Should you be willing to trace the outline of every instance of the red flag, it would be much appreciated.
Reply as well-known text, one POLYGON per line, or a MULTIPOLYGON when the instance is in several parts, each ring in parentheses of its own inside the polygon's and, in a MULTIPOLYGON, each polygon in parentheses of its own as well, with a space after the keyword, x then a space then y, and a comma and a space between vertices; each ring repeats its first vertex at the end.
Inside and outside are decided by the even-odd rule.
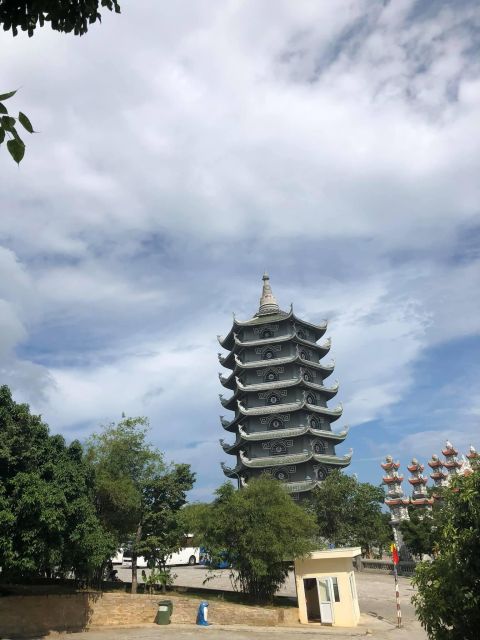
POLYGON ((395 544, 392 543, 391 548, 392 558, 394 565, 398 565, 399 561, 399 558, 398 551, 395 544))

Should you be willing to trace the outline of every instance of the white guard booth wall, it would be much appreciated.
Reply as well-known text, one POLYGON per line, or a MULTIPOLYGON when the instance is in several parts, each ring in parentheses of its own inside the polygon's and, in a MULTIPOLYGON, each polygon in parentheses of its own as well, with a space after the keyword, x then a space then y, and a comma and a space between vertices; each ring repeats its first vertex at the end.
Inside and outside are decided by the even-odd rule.
POLYGON ((357 625, 360 618, 360 613, 353 564, 353 559, 361 554, 360 547, 313 551, 309 557, 295 560, 295 575, 299 609, 300 622, 306 624, 314 623, 334 626, 353 627, 357 625))

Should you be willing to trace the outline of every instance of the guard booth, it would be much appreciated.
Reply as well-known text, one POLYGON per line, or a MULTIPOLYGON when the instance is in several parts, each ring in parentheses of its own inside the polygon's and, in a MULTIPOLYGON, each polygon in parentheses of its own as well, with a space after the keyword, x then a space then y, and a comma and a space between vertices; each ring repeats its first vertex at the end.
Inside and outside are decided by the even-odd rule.
POLYGON ((295 575, 298 600, 300 622, 304 624, 311 623, 319 623, 323 625, 351 627, 358 625, 360 614, 353 565, 353 558, 360 555, 362 550, 358 547, 313 551, 309 557, 295 560, 295 575))

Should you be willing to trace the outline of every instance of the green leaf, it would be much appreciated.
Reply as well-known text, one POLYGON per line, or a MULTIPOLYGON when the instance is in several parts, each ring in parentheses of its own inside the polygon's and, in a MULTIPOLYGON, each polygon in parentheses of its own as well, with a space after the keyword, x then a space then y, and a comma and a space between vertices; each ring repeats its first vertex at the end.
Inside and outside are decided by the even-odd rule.
POLYGON ((18 165, 23 158, 25 151, 25 147, 24 143, 19 140, 15 138, 7 142, 7 147, 10 154, 14 160, 18 165))
POLYGON ((0 113, 7 114, 8 112, 7 108, 0 102, 0 113))
POLYGON ((17 91, 15 91, 17 90, 13 91, 3 94, 0 95, 0 101, 2 101, 10 98, 15 95, 17 91))
POLYGON ((4 128, 0 125, 0 144, 2 144, 5 138, 5 132, 4 128))
POLYGON ((26 130, 30 133, 34 133, 34 130, 32 125, 29 119, 24 113, 20 112, 19 113, 18 120, 26 130))
POLYGON ((1 117, 0 120, 3 127, 6 131, 11 131, 14 127, 16 120, 12 117, 7 115, 1 117))

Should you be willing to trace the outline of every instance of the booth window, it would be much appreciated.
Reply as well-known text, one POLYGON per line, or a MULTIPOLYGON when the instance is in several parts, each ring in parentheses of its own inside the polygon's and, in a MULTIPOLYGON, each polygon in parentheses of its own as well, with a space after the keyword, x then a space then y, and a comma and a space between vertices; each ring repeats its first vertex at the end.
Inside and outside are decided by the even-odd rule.
POLYGON ((332 577, 332 584, 333 588, 334 600, 336 602, 340 602, 339 590, 338 586, 338 582, 337 577, 332 577))

